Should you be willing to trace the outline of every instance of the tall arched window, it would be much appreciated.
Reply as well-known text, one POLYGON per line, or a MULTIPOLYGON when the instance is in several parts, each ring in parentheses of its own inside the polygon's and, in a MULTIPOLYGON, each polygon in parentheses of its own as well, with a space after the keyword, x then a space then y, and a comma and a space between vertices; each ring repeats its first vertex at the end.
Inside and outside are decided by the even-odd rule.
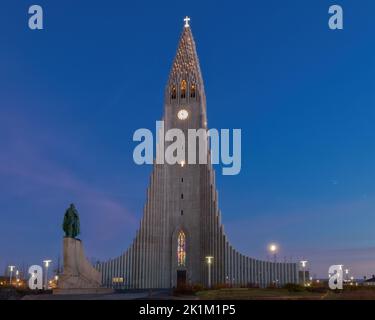
POLYGON ((171 97, 172 99, 176 99, 176 86, 172 86, 171 91, 171 97))
POLYGON ((181 230, 178 235, 177 257, 178 259, 178 266, 185 266, 186 262, 186 238, 185 233, 181 230))
POLYGON ((195 98, 196 94, 196 88, 195 84, 193 84, 191 85, 190 96, 191 98, 195 98))
POLYGON ((181 98, 186 98, 186 94, 187 84, 185 80, 182 80, 181 85, 181 98))

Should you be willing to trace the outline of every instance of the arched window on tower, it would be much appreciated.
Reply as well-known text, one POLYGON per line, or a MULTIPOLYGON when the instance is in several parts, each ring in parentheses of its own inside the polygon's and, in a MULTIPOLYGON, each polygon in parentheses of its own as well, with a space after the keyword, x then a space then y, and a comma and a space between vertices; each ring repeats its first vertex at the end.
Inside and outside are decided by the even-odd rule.
POLYGON ((171 99, 176 99, 176 94, 177 96, 176 91, 176 86, 173 85, 171 89, 171 99))
POLYGON ((187 84, 185 80, 182 80, 181 85, 181 98, 186 98, 186 94, 187 84))
POLYGON ((186 265, 186 238, 185 233, 181 230, 178 235, 178 243, 177 250, 178 266, 181 267, 182 267, 186 265))
POLYGON ((191 85, 190 96, 191 98, 195 98, 196 94, 196 88, 195 84, 193 84, 191 85))

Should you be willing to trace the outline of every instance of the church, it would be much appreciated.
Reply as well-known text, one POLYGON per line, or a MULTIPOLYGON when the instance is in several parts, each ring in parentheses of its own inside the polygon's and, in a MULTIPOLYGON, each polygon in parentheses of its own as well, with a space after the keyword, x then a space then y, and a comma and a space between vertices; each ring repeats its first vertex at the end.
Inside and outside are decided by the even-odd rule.
MULTIPOLYGON (((273 284, 279 285, 298 282, 298 264, 263 261, 249 257, 240 253, 231 245, 223 227, 215 183, 215 173, 209 160, 206 164, 188 164, 181 162, 173 165, 154 163, 142 219, 134 240, 128 249, 120 256, 97 265, 97 269, 102 273, 102 286, 134 289, 157 288, 172 288, 187 285, 199 284, 209 287, 219 284, 238 286, 253 285, 263 287, 273 284)), ((181 129, 185 133, 189 129, 207 129, 206 96, 198 56, 188 17, 187 16, 165 90, 164 114, 163 118, 166 130, 173 128, 181 129)))

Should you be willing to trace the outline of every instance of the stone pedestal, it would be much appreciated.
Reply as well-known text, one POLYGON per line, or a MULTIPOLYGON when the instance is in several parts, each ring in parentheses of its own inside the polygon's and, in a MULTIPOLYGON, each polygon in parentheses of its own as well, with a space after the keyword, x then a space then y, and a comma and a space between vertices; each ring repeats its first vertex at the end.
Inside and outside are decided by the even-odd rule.
POLYGON ((54 293, 58 294, 76 292, 88 293, 100 291, 101 281, 101 273, 92 266, 85 256, 81 240, 70 238, 64 238, 63 243, 63 257, 64 261, 63 266, 63 272, 60 276, 58 282, 58 287, 54 293))

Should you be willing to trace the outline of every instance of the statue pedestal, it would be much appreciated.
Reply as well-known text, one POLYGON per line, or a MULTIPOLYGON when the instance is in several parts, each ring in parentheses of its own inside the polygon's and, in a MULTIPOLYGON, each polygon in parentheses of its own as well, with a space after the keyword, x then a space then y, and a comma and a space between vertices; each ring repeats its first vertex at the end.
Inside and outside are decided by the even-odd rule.
POLYGON ((54 290, 54 294, 88 293, 102 293, 104 291, 112 292, 104 288, 100 288, 101 284, 101 273, 92 266, 86 258, 84 254, 83 246, 81 241, 73 238, 69 238, 65 237, 63 241, 63 257, 64 261, 63 266, 63 272, 60 276, 58 282, 58 288, 54 290))

